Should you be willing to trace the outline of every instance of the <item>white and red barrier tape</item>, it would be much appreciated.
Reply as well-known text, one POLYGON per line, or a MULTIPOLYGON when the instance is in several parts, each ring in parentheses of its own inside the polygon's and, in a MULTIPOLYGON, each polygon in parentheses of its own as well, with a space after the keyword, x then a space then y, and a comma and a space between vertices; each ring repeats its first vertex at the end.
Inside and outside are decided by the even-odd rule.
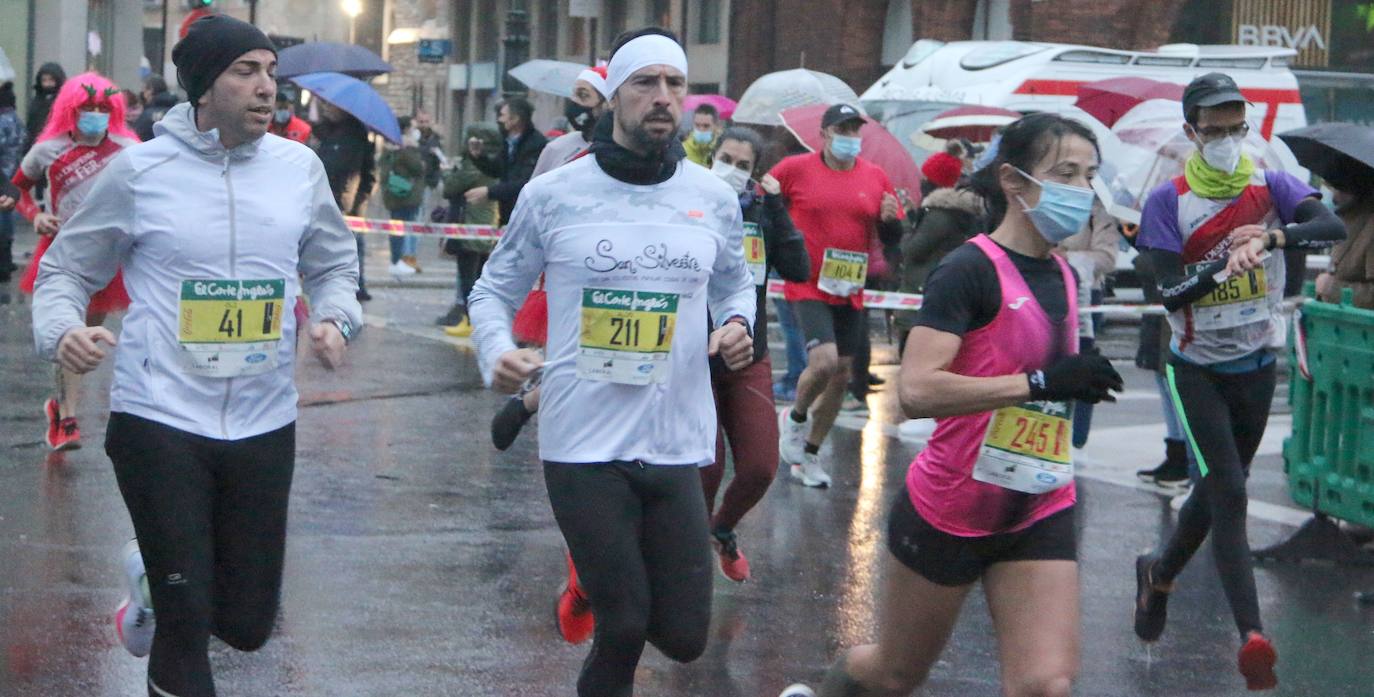
MULTIPOLYGON (((368 219, 348 216, 346 220, 350 230, 356 233, 382 233, 392 235, 412 234, 457 239, 495 240, 501 236, 500 227, 485 225, 469 225, 442 223, 424 223, 393 220, 368 219)), ((865 290, 863 302, 865 307, 874 309, 915 310, 921 306, 922 295, 885 291, 865 290)), ((1152 314, 1160 315, 1167 314, 1161 305, 1129 304, 1093 305, 1083 310, 1094 314, 1104 314, 1140 316, 1152 314)), ((768 286, 768 297, 783 298, 783 281, 770 279, 768 286)))

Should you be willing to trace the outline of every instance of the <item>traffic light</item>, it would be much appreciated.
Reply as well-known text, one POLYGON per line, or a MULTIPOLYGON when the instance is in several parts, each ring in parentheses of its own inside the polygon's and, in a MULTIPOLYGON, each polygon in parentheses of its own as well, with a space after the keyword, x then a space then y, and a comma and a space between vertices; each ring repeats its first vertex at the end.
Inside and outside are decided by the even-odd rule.
POLYGON ((192 11, 211 8, 214 4, 214 0, 186 0, 187 9, 192 11))

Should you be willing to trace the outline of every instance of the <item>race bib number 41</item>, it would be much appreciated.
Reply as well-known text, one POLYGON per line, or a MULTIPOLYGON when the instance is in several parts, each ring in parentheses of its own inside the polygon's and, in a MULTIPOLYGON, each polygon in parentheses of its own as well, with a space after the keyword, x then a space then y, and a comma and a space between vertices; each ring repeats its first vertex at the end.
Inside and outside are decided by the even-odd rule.
POLYGON ((644 385, 663 382, 668 378, 669 360, 676 323, 679 298, 677 294, 643 291, 587 288, 583 292, 581 311, 581 326, 577 370, 578 378, 631 385, 644 385))
POLYGON ((1070 449, 1072 418, 1070 404, 1063 402, 1027 402, 1016 406, 1002 408, 993 413, 973 473, 974 479, 1024 493, 1037 494, 1049 492, 1069 484, 1073 478, 1073 467, 1070 449))
POLYGON ((178 339, 183 370, 206 377, 235 377, 261 374, 277 368, 277 346, 281 336, 286 284, 285 279, 208 279, 182 281, 179 303, 178 339))
POLYGON ((861 252, 856 252, 831 248, 827 248, 824 252, 822 264, 818 280, 818 288, 827 293, 841 297, 848 297, 863 290, 867 277, 868 254, 861 252))

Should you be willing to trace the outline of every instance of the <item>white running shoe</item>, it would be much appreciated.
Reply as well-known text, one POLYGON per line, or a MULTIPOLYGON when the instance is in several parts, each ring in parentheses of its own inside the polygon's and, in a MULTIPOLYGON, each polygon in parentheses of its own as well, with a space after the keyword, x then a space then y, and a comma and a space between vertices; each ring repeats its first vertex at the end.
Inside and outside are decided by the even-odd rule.
POLYGON ((793 464, 790 470, 791 478, 808 487, 827 488, 831 485, 831 478, 820 465, 818 461, 818 454, 804 454, 801 464, 793 464))
POLYGON ((415 275, 417 272, 415 268, 407 264, 403 261, 398 261, 390 267, 390 272, 395 276, 406 276, 415 275))
POLYGON ((785 688, 778 697, 815 697, 815 692, 807 685, 800 683, 796 683, 785 688))
POLYGON ((124 546, 121 555, 121 565, 126 578, 128 596, 118 607, 114 618, 116 631, 121 644, 135 657, 146 657, 150 651, 155 631, 155 619, 144 564, 136 540, 132 540, 124 546))
POLYGON ((778 420, 779 432, 779 453, 781 461, 788 464, 795 465, 802 463, 804 456, 804 450, 810 427, 809 421, 798 423, 791 418, 792 407, 784 406, 779 412, 778 420))

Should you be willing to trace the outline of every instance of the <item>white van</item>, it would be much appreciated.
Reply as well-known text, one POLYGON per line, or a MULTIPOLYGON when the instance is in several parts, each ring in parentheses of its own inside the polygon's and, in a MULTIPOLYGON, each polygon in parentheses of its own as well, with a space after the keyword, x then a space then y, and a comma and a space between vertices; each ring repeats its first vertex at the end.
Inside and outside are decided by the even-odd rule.
POLYGON ((917 101, 988 105, 1019 111, 1038 111, 1050 104, 1061 105, 1075 102, 1079 85, 1103 79, 1132 76, 1185 85, 1197 76, 1211 72, 1224 72, 1232 77, 1253 106, 1252 115, 1259 123, 1262 136, 1267 140, 1274 134, 1308 125, 1295 77, 1288 66, 1296 51, 1286 48, 1239 46, 1202 46, 1191 44, 1170 44, 1153 51, 1131 51, 1075 45, 1011 41, 966 41, 947 43, 925 39, 915 42, 903 59, 860 96, 862 103, 917 101))

